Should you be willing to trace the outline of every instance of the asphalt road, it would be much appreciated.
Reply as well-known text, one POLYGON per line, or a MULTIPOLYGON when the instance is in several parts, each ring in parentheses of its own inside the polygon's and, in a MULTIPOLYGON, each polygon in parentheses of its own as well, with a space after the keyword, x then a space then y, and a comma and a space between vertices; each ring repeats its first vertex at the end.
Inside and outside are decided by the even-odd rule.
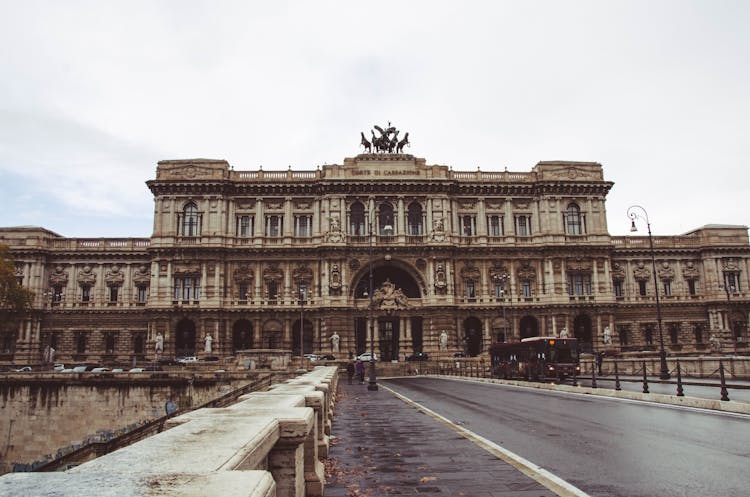
POLYGON ((535 463, 593 496, 641 497, 698 496, 744 497, 750 494, 750 416, 708 412, 629 401, 509 386, 447 380, 425 377, 380 380, 387 386, 472 431, 535 463))

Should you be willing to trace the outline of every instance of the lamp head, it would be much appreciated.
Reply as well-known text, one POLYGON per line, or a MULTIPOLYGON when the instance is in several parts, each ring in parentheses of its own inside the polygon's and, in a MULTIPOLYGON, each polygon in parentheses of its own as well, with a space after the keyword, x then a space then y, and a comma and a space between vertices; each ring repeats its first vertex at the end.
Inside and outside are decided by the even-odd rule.
POLYGON ((637 229, 634 218, 631 222, 631 226, 630 231, 632 232, 636 232, 637 230, 637 229))

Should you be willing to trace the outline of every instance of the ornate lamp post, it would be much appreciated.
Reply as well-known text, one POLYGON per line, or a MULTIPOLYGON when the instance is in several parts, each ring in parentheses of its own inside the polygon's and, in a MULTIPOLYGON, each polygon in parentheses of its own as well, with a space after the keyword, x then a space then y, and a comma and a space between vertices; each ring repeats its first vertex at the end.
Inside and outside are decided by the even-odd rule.
POLYGON ((659 285, 655 263, 655 254, 653 246, 653 241, 649 218, 646 210, 642 207, 638 205, 633 205, 627 209, 627 214, 631 221, 631 232, 638 231, 634 220, 639 219, 644 220, 647 224, 650 253, 652 264, 652 271, 654 280, 656 301, 657 319, 659 337, 660 353, 660 379, 670 379, 670 376, 666 360, 666 352, 664 347, 662 323, 660 302, 659 295, 659 285))
POLYGON ((377 391, 378 387, 376 377, 374 347, 374 331, 373 308, 373 270, 372 221, 368 215, 368 231, 369 237, 368 254, 369 276, 369 317, 370 339, 370 361, 368 391, 377 391))

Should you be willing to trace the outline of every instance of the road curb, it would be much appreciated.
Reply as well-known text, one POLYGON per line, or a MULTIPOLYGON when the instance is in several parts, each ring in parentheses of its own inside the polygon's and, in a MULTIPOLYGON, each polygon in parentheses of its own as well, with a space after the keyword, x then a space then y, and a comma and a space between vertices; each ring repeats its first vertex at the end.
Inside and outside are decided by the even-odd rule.
MULTIPOLYGON (((714 410, 724 412, 750 415, 750 403, 731 401, 725 401, 685 396, 679 397, 675 395, 671 395, 652 393, 644 394, 644 393, 604 388, 596 388, 581 386, 559 385, 548 383, 538 383, 499 379, 452 376, 446 375, 427 375, 423 376, 458 381, 468 381, 484 383, 490 383, 536 389, 558 391, 604 397, 608 397, 663 404, 703 409, 714 410)), ((401 376, 405 378, 412 378, 415 376, 401 376)))

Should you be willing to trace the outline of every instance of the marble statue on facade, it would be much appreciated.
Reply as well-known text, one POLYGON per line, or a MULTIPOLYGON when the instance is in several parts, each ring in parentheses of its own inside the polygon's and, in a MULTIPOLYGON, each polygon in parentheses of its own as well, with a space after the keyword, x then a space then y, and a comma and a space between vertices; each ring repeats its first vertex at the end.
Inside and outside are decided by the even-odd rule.
POLYGON ((340 337, 335 331, 334 334, 330 337, 332 349, 333 352, 339 352, 340 348, 340 337))
POLYGON ((212 345, 213 339, 211 335, 212 334, 206 334, 205 338, 204 339, 204 352, 209 353, 213 352, 212 351, 212 345))
POLYGON ((440 333, 439 342, 440 350, 443 350, 441 351, 447 350, 448 341, 448 337, 447 332, 444 330, 440 333))

